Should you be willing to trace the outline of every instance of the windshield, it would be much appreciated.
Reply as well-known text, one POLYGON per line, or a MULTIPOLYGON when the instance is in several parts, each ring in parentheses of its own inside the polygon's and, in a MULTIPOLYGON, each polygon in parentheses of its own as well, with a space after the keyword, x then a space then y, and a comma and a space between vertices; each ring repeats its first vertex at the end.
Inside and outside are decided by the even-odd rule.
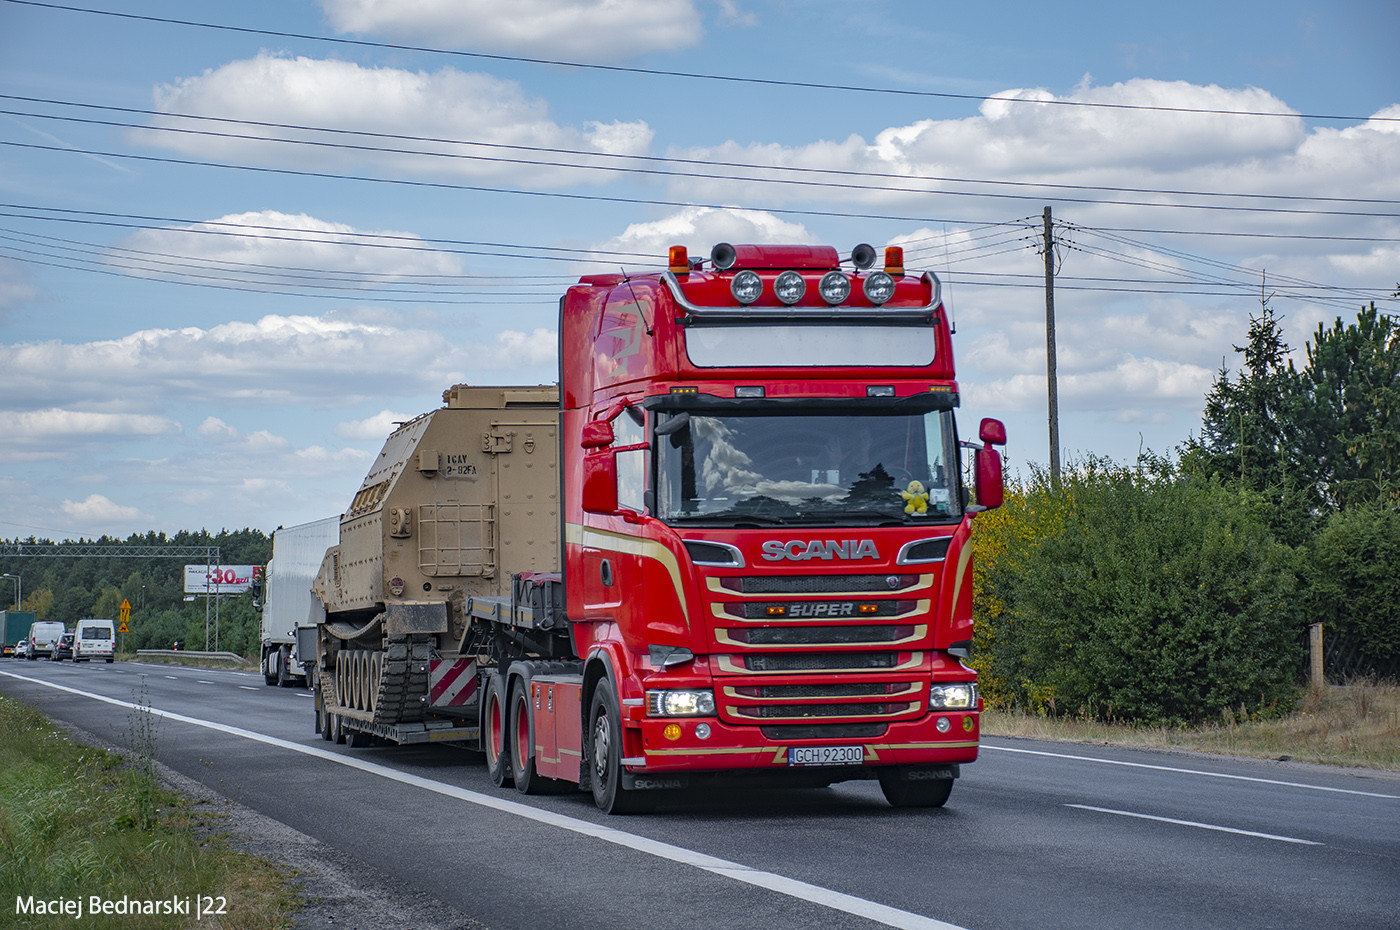
POLYGON ((948 411, 882 413, 866 410, 860 412, 807 414, 775 413, 716 414, 680 413, 660 420, 657 430, 658 493, 656 514, 665 522, 692 519, 770 522, 888 522, 941 521, 958 517, 957 462, 953 417, 948 411))

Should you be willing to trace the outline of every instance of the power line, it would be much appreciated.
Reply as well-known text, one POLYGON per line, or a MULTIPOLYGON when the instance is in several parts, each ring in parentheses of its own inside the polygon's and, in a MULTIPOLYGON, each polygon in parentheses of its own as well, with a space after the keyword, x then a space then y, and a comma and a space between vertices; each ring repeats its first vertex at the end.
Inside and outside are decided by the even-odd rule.
MULTIPOLYGON (((499 150, 575 156, 592 160, 607 159, 648 164, 680 165, 783 172, 796 175, 816 175, 941 183, 978 184, 999 187, 1027 188, 1035 191, 1060 190, 1277 201, 1390 205, 1400 205, 1400 200, 1159 188, 1141 188, 947 176, 780 165, 587 151, 560 147, 536 146, 317 126, 106 105, 52 99, 0 94, 0 98, 32 103, 203 122, 225 123, 269 129, 499 150)), ((545 162, 460 154, 285 138, 83 118, 13 110, 0 110, 8 115, 136 129, 155 133, 166 132, 281 143, 326 146, 390 154, 403 154, 558 167, 573 170, 591 169, 627 173, 673 174, 677 176, 697 176, 739 181, 800 183, 779 179, 684 174, 680 172, 647 171, 619 166, 545 162)), ((1139 204, 1123 201, 1085 200, 1077 202, 1161 206, 1157 203, 1139 204)), ((869 188, 902 192, 901 188, 869 188)))
POLYGON ((1400 122, 1400 117, 1391 117, 1297 113, 1261 110, 1238 110, 1107 103, 1061 100, 1033 100, 993 95, 989 96, 818 82, 785 80, 634 67, 477 52, 309 34, 95 9, 30 0, 0 0, 11 4, 152 23, 232 32, 244 34, 403 52, 412 52, 471 59, 589 70, 612 73, 762 86, 968 101, 981 103, 991 101, 1016 104, 1031 104, 1112 110, 1361 122, 1368 121, 1400 122))

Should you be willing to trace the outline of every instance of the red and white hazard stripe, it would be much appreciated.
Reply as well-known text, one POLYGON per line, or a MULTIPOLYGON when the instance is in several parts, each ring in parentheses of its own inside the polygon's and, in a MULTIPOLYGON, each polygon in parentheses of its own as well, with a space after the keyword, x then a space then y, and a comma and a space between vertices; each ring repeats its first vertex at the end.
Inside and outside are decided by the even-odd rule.
POLYGON ((469 659, 457 659, 453 660, 430 660, 429 699, 430 706, 459 706, 467 704, 475 695, 477 688, 476 661, 469 659))

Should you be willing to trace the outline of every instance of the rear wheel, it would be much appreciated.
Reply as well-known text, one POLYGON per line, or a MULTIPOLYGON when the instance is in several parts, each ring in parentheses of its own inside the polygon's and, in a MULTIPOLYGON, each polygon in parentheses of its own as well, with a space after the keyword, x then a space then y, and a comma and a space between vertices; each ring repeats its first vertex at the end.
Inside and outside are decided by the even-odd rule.
POLYGON ((622 783, 622 731, 618 701, 611 682, 605 678, 598 683, 590 703, 588 745, 588 763, 590 767, 591 787, 596 806, 607 814, 623 814, 641 812, 651 807, 651 801, 642 793, 626 789, 622 783))
POLYGON ((293 686, 296 682, 290 670, 290 647, 283 646, 278 652, 276 685, 284 688, 293 686))
POLYGON ((499 787, 508 787, 512 782, 511 766, 507 757, 507 720, 503 681, 499 673, 494 673, 489 677, 483 700, 483 706, 481 730, 483 747, 491 780, 499 787))
POLYGON ((526 794, 539 794, 539 781, 535 768, 534 749, 534 726, 530 703, 530 682, 519 677, 512 685, 509 707, 509 754, 512 776, 517 791, 526 794))
POLYGON ((324 702, 321 683, 319 675, 315 675, 315 681, 313 687, 313 702, 315 710, 315 728, 317 733, 327 740, 331 740, 331 734, 327 722, 328 714, 324 702))
POLYGON ((268 652, 264 654, 263 663, 263 673, 265 684, 271 686, 277 683, 278 677, 276 665, 277 661, 276 657, 278 653, 268 652))
POLYGON ((879 770, 879 779, 882 791, 891 806, 905 808, 934 808, 944 806, 950 797, 954 779, 949 777, 909 778, 923 773, 916 769, 912 770, 896 767, 890 767, 879 770))

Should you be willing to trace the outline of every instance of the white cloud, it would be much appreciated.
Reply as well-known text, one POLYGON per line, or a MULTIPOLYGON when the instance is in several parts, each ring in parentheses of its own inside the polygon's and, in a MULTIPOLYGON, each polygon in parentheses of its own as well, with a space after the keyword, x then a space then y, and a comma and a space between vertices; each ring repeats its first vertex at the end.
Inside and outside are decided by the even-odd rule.
MULTIPOLYGON (((322 6, 333 28, 339 31, 379 35, 471 50, 519 52, 586 58, 590 60, 617 60, 639 54, 674 50, 697 44, 704 32, 692 0, 514 0, 506 4, 495 0, 322 0, 322 6)), ((733 5, 721 0, 726 9, 733 5)))
POLYGON ((232 214, 195 224, 142 231, 116 241, 108 252, 107 263, 137 276, 173 278, 197 282, 213 278, 216 282, 277 289, 334 283, 340 289, 388 287, 414 276, 460 274, 463 265, 457 256, 431 248, 419 236, 392 230, 364 231, 345 224, 321 220, 304 214, 292 215, 271 210, 232 214))
POLYGON ((143 414, 119 414, 51 407, 46 409, 27 411, 0 410, 0 434, 14 445, 40 443, 57 439, 75 439, 97 442, 176 435, 182 432, 179 422, 163 416, 143 414))
MULTIPOLYGON (((431 73, 384 67, 373 68, 342 61, 281 57, 267 52, 155 88, 156 110, 281 124, 412 136, 430 140, 470 140, 471 145, 439 141, 416 142, 368 137, 341 137, 269 126, 239 126, 237 133, 257 136, 255 140, 133 130, 132 143, 154 145, 188 154, 303 167, 313 151, 316 171, 344 171, 368 164, 384 171, 441 177, 476 178, 522 177, 535 185, 601 183, 611 179, 611 172, 514 164, 490 159, 532 157, 527 153, 490 147, 516 145, 627 155, 647 153, 653 131, 642 121, 589 121, 581 129, 562 126, 550 119, 547 102, 526 96, 517 84, 488 75, 445 68, 431 73), (358 150, 274 144, 271 139, 350 143, 364 147, 358 150)), ((173 116, 160 116, 151 123, 159 129, 183 124, 173 116)), ((572 158, 573 163, 606 165, 606 161, 572 158)))
POLYGON ((656 257, 640 263, 652 270, 664 261, 670 245, 686 245, 692 257, 708 257, 712 247, 721 241, 736 244, 813 244, 817 241, 802 225, 785 221, 770 213, 752 210, 687 207, 660 219, 630 225, 619 235, 598 246, 600 250, 639 254, 656 257))
POLYGON ((344 421, 336 425, 333 430, 334 434, 342 439, 359 440, 381 440, 389 435, 397 424, 409 421, 417 414, 408 415, 384 409, 373 416, 358 420, 344 421))
POLYGON ((59 505, 63 512, 87 525, 101 528, 116 525, 124 526, 134 524, 141 520, 149 521, 150 517, 141 512, 139 508, 119 505, 102 495, 93 493, 80 502, 65 500, 59 505))

